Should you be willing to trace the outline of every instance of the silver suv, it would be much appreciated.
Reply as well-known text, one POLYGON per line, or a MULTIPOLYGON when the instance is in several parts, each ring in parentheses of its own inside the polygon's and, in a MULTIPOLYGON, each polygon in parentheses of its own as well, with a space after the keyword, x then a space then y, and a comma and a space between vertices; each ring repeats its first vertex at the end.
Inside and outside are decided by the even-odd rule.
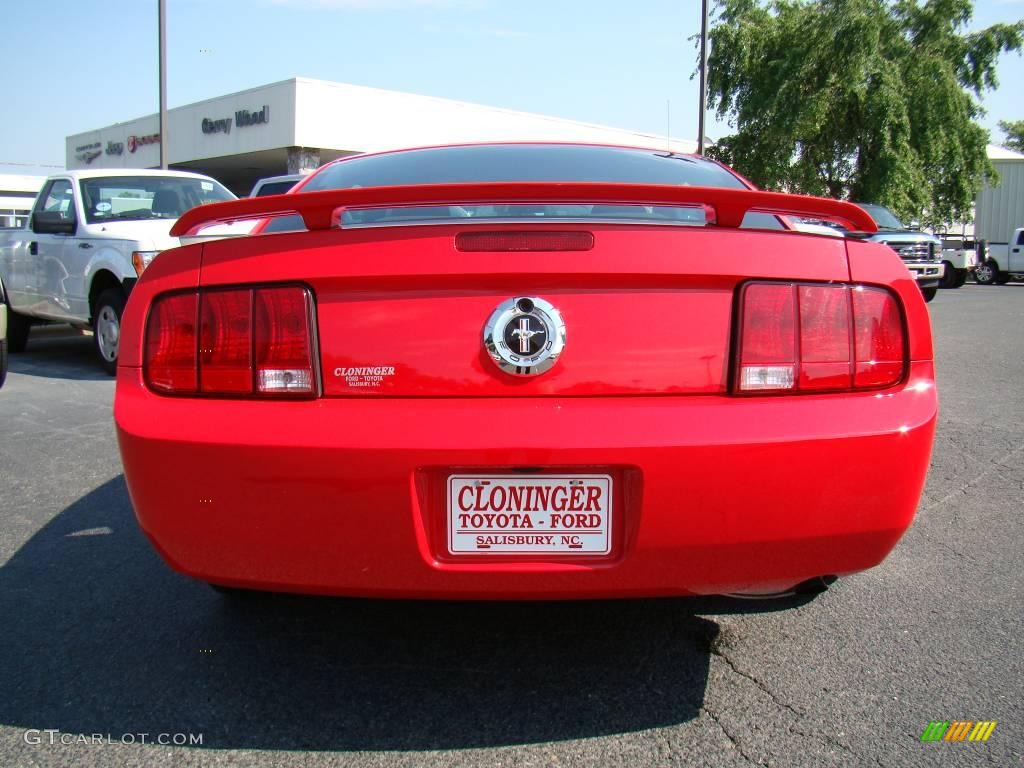
POLYGON ((299 174, 284 175, 262 178, 254 186, 249 197, 253 198, 263 196, 282 194, 287 192, 306 176, 299 174))

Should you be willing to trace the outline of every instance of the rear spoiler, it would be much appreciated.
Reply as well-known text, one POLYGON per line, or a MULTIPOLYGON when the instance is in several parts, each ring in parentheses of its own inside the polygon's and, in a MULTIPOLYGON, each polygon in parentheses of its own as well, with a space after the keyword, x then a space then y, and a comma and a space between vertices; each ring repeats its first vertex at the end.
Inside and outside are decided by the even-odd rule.
POLYGON ((826 198, 754 190, 669 185, 590 182, 498 182, 486 183, 392 186, 300 192, 207 204, 190 209, 177 220, 169 234, 177 237, 194 235, 204 226, 241 220, 299 214, 308 230, 323 230, 339 226, 341 210, 351 208, 397 207, 427 205, 488 204, 541 204, 559 202, 582 204, 601 204, 679 206, 702 206, 708 211, 708 222, 723 227, 739 227, 747 211, 834 221, 851 231, 876 232, 878 227, 866 212, 854 204, 826 198))

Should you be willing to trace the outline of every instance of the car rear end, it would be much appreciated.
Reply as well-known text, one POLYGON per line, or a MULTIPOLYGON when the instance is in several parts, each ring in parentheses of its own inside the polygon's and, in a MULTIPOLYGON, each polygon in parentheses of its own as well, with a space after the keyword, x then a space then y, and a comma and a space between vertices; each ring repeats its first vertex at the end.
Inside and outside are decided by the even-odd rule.
MULTIPOLYGON (((141 527, 172 567, 208 582, 248 588, 360 596, 440 598, 574 598, 781 592, 810 579, 856 572, 880 563, 910 524, 923 486, 937 413, 931 340, 921 294, 892 252, 875 244, 784 231, 646 222, 608 212, 586 220, 504 219, 337 227, 199 244, 165 253, 147 270, 126 310, 115 412, 126 477, 141 527), (564 342, 553 363, 503 365, 494 323, 507 329, 508 355, 527 354, 531 338, 564 342)), ((633 194, 621 186, 605 196, 633 194)))

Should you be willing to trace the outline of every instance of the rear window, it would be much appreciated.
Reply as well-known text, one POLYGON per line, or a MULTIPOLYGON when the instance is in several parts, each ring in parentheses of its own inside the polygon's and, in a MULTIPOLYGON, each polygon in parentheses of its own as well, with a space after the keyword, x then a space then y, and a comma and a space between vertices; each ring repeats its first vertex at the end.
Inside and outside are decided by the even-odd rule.
POLYGON ((401 185, 529 181, 599 182, 638 183, 745 188, 740 180, 717 164, 687 155, 639 149, 574 145, 514 144, 431 148, 357 157, 324 168, 307 183, 303 191, 401 185))
POLYGON ((283 194, 287 192, 299 182, 296 180, 286 180, 284 181, 270 182, 261 186, 256 193, 256 197, 268 196, 272 195, 283 194))
MULTIPOLYGON (((544 182, 602 182, 679 185, 746 189, 744 182, 719 165, 697 157, 664 151, 583 145, 513 144, 429 148, 355 157, 323 168, 305 184, 298 194, 315 191, 401 185, 537 181, 544 182)), ((550 204, 419 206, 344 211, 342 222, 343 227, 415 223, 449 223, 453 220, 621 220, 702 226, 706 223, 704 211, 701 207, 587 204, 550 204)), ((304 229, 300 216, 283 216, 269 222, 264 233, 304 229)), ((777 217, 751 213, 743 225, 760 228, 782 228, 777 217)))

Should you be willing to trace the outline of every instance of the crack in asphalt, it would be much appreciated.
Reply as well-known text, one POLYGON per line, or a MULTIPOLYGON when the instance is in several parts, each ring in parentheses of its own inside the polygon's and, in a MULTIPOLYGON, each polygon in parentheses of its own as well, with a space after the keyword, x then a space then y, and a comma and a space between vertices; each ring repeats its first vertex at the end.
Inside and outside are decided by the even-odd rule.
MULTIPOLYGON (((730 670, 740 677, 752 682, 758 689, 768 696, 776 706, 791 713, 798 722, 806 720, 806 714, 787 702, 783 701, 765 684, 756 677, 740 669, 720 647, 711 647, 710 651, 712 655, 722 660, 730 670)), ((861 759, 862 755, 858 754, 848 745, 826 734, 818 732, 810 733, 800 729, 795 723, 790 726, 789 730, 803 738, 818 738, 823 742, 839 749, 854 758, 861 759)), ((730 740, 735 743, 735 739, 729 734, 716 717, 705 705, 701 707, 719 726, 730 740)), ((737 748, 743 756, 747 757, 738 744, 737 748)))
POLYGON ((978 565, 978 561, 972 556, 956 549, 945 540, 932 537, 922 531, 917 532, 921 538, 928 542, 937 546, 947 551, 957 557, 967 561, 974 565, 978 565))
POLYGON ((858 754, 848 745, 834 738, 822 733, 808 733, 794 726, 790 727, 791 732, 795 733, 805 739, 812 738, 818 738, 825 743, 838 748, 842 751, 857 759, 861 759, 862 755, 858 754))
POLYGON ((716 657, 722 659, 731 670, 738 675, 752 682, 774 702, 779 707, 788 710, 798 718, 802 719, 806 716, 794 707, 786 702, 780 700, 767 686, 754 676, 739 669, 731 659, 718 647, 712 646, 710 652, 716 657))
POLYGON ((997 468, 1008 470, 1012 468, 1006 465, 1012 458, 1024 450, 1024 442, 1003 456, 991 460, 989 468, 981 472, 938 499, 924 506, 918 511, 918 515, 945 504, 959 495, 967 495, 967 491, 975 487, 983 480, 996 472, 997 468))
MULTIPOLYGON (((921 507, 916 514, 918 518, 925 513, 950 502, 971 496, 970 492, 988 477, 1002 470, 1009 471, 1014 471, 1020 468, 1012 463, 1012 459, 1024 450, 1024 443, 1018 445, 1002 456, 990 459, 988 468, 936 499, 921 507)), ((929 536, 921 526, 915 526, 915 530, 924 540, 945 550, 953 555, 974 565, 979 565, 976 558, 955 548, 945 540, 929 536)), ((1020 481, 1020 485, 1024 489, 1024 481, 1020 481)), ((957 444, 954 439, 950 443, 957 444)))
POLYGON ((701 705, 700 710, 706 713, 709 717, 718 727, 745 761, 755 765, 763 765, 760 761, 754 759, 747 754, 737 740, 728 730, 720 720, 718 716, 705 705, 701 705))

